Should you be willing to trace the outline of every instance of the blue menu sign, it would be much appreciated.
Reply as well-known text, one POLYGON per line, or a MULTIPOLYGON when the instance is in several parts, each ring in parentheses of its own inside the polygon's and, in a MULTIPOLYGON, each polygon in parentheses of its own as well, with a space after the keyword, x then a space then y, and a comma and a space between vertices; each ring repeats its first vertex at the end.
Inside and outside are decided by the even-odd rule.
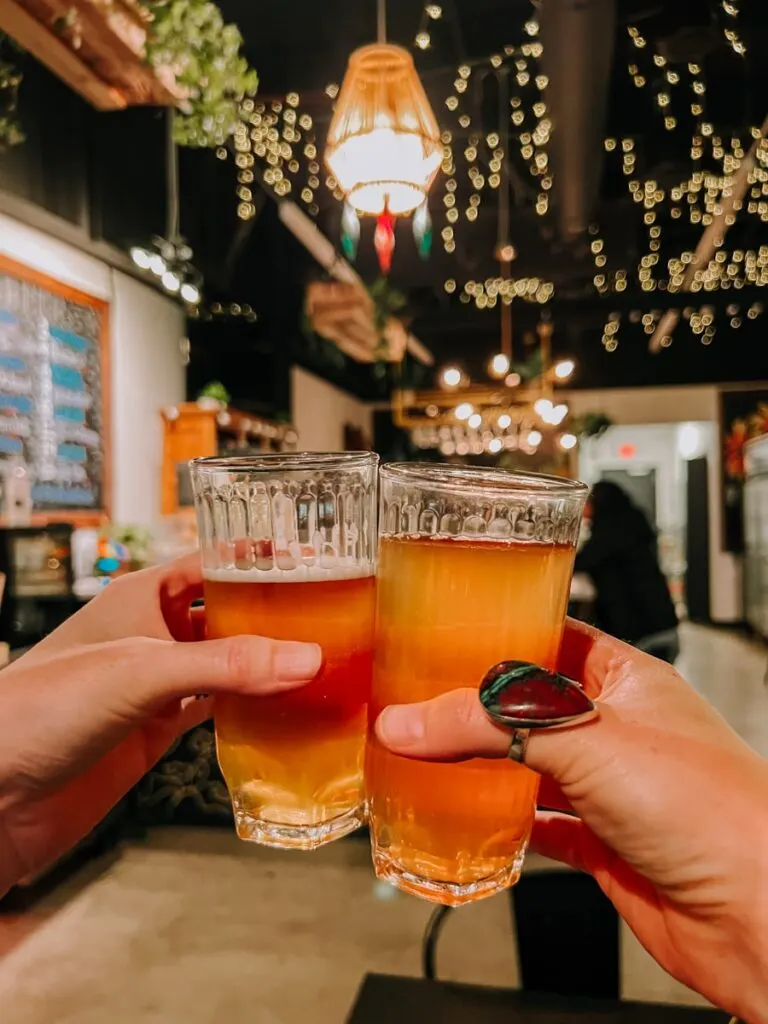
POLYGON ((23 460, 31 477, 34 511, 100 512, 106 505, 105 482, 106 454, 104 412, 104 362, 107 304, 0 257, 0 471, 3 462, 23 460))

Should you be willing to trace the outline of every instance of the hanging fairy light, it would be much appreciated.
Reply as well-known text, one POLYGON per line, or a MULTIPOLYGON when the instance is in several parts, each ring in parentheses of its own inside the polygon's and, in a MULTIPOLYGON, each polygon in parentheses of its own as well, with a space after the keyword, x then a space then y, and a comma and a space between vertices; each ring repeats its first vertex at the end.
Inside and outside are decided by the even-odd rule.
POLYGON ((510 356, 504 352, 499 352, 492 357, 489 364, 489 374, 493 377, 499 379, 505 378, 509 372, 511 364, 510 356))
MULTIPOLYGON (((424 202, 417 208, 413 215, 412 222, 413 232, 418 252, 421 258, 427 260, 430 254, 432 246, 433 232, 432 222, 426 198, 424 202)), ((444 229, 448 231, 451 229, 444 229)))
POLYGON ((356 257, 360 235, 360 222, 357 213, 350 204, 344 203, 341 222, 341 237, 342 249, 346 258, 353 261, 356 257))
POLYGON ((442 371, 441 380, 443 387, 450 389, 458 388, 465 381, 465 376, 459 368, 454 366, 449 366, 442 371))

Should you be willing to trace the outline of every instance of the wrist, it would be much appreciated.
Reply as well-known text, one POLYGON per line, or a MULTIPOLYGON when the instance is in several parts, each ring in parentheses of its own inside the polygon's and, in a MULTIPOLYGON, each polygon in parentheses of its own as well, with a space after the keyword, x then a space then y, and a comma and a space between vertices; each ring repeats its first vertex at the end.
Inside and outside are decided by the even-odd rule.
POLYGON ((734 993, 733 998, 725 1009, 735 1014, 732 1024, 768 1024, 768 981, 764 976, 755 978, 753 983, 747 983, 738 993, 734 993))
POLYGON ((728 986, 728 998, 723 1008, 735 1015, 735 1024, 768 1024, 768 942, 763 940, 762 931, 765 926, 762 922, 742 922, 742 926, 739 930, 739 939, 734 942, 732 955, 734 964, 732 982, 728 986))

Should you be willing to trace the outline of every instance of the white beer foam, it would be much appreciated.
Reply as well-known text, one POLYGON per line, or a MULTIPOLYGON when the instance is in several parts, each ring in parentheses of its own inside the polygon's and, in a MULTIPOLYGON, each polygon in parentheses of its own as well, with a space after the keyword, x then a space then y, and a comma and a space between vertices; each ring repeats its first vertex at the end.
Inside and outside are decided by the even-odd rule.
POLYGON ((203 573, 204 579, 214 582, 241 583, 300 583, 333 582, 373 577, 375 573, 373 566, 347 565, 335 565, 331 567, 300 565, 291 569, 272 568, 263 570, 256 567, 245 569, 238 569, 234 567, 216 569, 204 568, 203 573))

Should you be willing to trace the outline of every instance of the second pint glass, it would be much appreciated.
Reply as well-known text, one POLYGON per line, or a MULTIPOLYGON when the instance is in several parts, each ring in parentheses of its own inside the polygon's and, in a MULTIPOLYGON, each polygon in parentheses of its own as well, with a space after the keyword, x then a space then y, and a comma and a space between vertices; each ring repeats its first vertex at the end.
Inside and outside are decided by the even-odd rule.
MULTIPOLYGON (((377 637, 370 715, 371 726, 386 705, 424 701, 456 688, 478 687, 488 669, 503 660, 524 660, 554 669, 562 636, 575 549, 587 487, 564 479, 443 465, 394 464, 383 467, 380 476, 380 539, 377 592, 377 637)), ((437 902, 458 905, 496 892, 518 880, 533 821, 539 777, 513 761, 476 759, 454 764, 425 763, 394 755, 379 745, 371 728, 365 771, 376 873, 401 888, 437 902)))
POLYGON ((215 712, 218 757, 232 800, 239 837, 275 847, 312 849, 350 833, 364 823, 363 758, 373 647, 377 456, 371 453, 311 454, 195 459, 192 471, 203 561, 207 631, 209 637, 256 634, 279 639, 320 643, 323 649, 323 667, 313 682, 288 693, 265 697, 217 697, 215 712))

